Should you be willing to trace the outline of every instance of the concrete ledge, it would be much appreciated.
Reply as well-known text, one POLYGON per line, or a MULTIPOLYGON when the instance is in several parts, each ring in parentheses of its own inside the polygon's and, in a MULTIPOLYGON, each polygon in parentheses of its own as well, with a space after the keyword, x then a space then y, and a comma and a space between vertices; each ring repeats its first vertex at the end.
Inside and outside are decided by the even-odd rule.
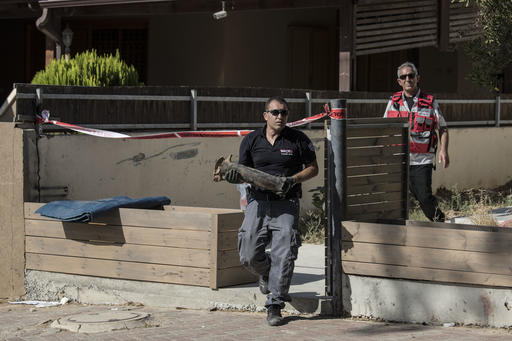
POLYGON ((353 316, 358 316, 370 318, 378 318, 390 321, 436 324, 453 323, 464 325, 470 324, 500 328, 512 326, 512 289, 489 288, 461 285, 451 285, 429 282, 378 278, 350 275, 345 275, 343 285, 344 309, 353 316))

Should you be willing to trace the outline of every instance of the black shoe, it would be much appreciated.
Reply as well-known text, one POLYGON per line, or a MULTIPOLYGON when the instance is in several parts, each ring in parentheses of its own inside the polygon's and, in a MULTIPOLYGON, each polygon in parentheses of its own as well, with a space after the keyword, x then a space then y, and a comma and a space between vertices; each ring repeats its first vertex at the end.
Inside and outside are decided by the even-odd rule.
POLYGON ((263 294, 269 294, 270 292, 268 288, 268 276, 264 276, 260 275, 259 278, 258 283, 260 291, 263 294))
POLYGON ((283 322, 283 318, 281 314, 281 307, 278 305, 270 305, 267 309, 267 320, 269 325, 272 326, 278 326, 282 324, 283 322))

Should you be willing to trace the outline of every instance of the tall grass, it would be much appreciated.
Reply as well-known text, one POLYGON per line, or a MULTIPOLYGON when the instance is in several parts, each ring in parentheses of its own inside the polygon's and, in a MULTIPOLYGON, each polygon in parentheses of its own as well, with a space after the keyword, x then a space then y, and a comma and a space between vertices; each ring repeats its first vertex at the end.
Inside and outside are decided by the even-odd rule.
MULTIPOLYGON (((468 216, 474 224, 494 226, 498 225, 492 215, 491 210, 502 207, 512 206, 512 181, 505 185, 494 189, 474 189, 460 190, 455 186, 449 189, 445 188, 440 188, 436 193, 439 202, 439 206, 446 216, 446 220, 456 217, 463 216, 468 216)), ((427 221, 416 200, 410 198, 409 211, 409 219, 414 220, 427 221)))

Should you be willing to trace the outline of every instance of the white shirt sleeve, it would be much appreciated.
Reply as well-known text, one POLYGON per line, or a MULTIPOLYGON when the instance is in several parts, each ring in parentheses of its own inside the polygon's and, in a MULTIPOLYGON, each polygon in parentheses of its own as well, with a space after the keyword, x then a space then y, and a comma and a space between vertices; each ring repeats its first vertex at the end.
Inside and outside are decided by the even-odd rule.
POLYGON ((433 103, 434 111, 437 121, 437 127, 435 128, 439 129, 441 127, 446 127, 447 125, 447 124, 441 112, 438 102, 435 99, 433 103))
POLYGON ((386 118, 387 118, 388 111, 390 108, 392 104, 392 102, 393 101, 389 100, 384 114, 383 117, 386 118))

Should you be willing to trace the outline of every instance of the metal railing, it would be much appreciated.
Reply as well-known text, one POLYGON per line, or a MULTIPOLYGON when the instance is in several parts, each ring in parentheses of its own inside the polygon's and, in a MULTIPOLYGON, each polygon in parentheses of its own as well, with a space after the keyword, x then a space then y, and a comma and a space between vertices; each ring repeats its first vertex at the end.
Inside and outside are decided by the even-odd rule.
MULTIPOLYGON (((197 110, 199 102, 241 102, 262 103, 266 102, 267 98, 259 97, 234 97, 212 96, 198 96, 197 90, 191 88, 189 96, 143 95, 109 95, 87 94, 41 94, 41 98, 56 100, 105 100, 128 101, 179 101, 190 102, 190 123, 158 124, 84 124, 85 127, 91 127, 117 129, 157 129, 168 128, 196 130, 200 128, 246 128, 259 127, 262 123, 199 123, 197 110)), ((512 124, 512 120, 500 120, 501 106, 505 104, 512 104, 512 99, 502 99, 499 95, 494 99, 440 99, 436 101, 441 104, 495 104, 495 120, 461 121, 447 122, 448 126, 470 127, 468 126, 494 126, 499 127, 504 124, 512 124)), ((331 99, 317 98, 311 98, 311 92, 304 92, 304 98, 285 98, 290 103, 304 103, 305 115, 312 116, 312 103, 328 103, 331 99)), ((35 99, 36 95, 27 93, 18 93, 14 88, 0 109, 0 118, 12 105, 16 99, 35 99)), ((386 104, 389 99, 347 99, 347 104, 386 104)), ((309 123, 306 127, 323 127, 323 123, 309 123)))

